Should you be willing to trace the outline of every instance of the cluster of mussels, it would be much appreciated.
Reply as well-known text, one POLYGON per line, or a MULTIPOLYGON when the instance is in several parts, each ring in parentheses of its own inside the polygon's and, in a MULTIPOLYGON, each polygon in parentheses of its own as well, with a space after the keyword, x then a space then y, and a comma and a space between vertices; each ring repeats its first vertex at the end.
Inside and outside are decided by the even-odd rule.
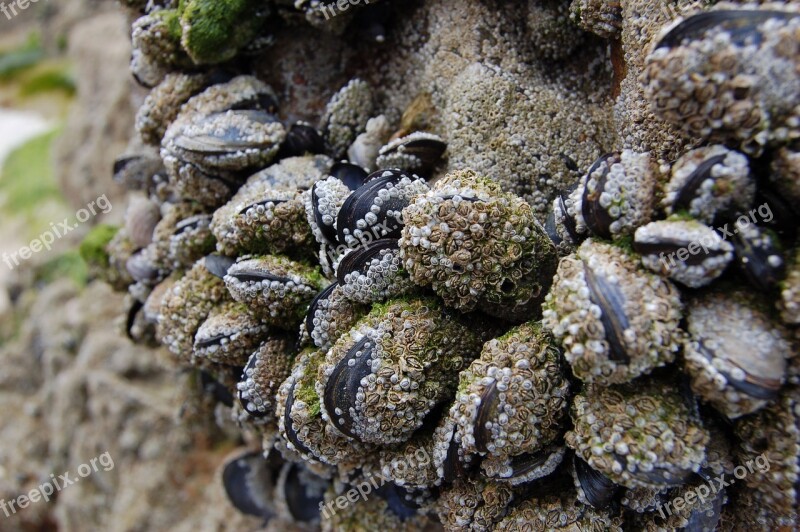
MULTIPOLYGON (((138 132, 161 155, 120 157, 114 175, 132 191, 125 225, 107 243, 107 280, 130 295, 127 332, 134 341, 165 345, 178 361, 232 392, 225 408, 243 431, 258 435, 263 447, 233 457, 221 478, 234 506, 277 525, 338 530, 418 530, 442 525, 446 530, 709 530, 795 526, 800 486, 800 367, 795 356, 800 320, 800 254, 795 207, 800 200, 800 11, 787 4, 723 5, 675 21, 652 46, 639 79, 655 114, 699 141, 670 165, 628 148, 600 157, 573 187, 554 198, 550 216, 540 224, 528 203, 472 169, 439 171, 447 143, 433 132, 401 130, 393 136, 368 83, 355 78, 333 96, 319 124, 281 122, 275 91, 251 74, 223 75, 214 65, 262 45, 259 22, 275 7, 269 1, 187 2, 127 2, 144 13, 133 25, 133 69, 138 81, 153 87, 137 117, 138 132), (345 493, 367 481, 375 492, 339 505, 345 493), (718 488, 743 464, 751 464, 745 478, 718 488), (704 485, 715 487, 706 497, 689 496, 704 485)), ((618 2, 574 1, 580 24, 612 38, 622 19, 618 2)), ((298 1, 293 8, 313 21, 323 3, 298 1)), ((379 26, 380 14, 362 18, 379 26)))

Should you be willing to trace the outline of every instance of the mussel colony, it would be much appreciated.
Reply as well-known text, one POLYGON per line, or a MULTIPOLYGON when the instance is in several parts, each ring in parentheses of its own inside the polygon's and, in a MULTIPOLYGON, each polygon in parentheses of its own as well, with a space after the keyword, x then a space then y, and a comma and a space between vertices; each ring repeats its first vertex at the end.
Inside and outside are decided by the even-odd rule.
POLYGON ((512 90, 514 77, 489 48, 445 89, 382 88, 364 71, 320 96, 328 103, 314 119, 295 97, 289 109, 254 65, 265 54, 279 57, 294 32, 325 32, 346 47, 348 35, 375 47, 399 47, 415 18, 435 18, 434 2, 351 2, 349 8, 313 0, 125 1, 132 14, 133 76, 150 91, 136 118, 138 135, 158 152, 120 156, 114 176, 131 190, 125 226, 99 243, 108 254, 95 268, 111 285, 130 294, 125 332, 136 342, 165 346, 177 362, 223 390, 220 409, 237 424, 252 450, 230 460, 221 479, 238 510, 268 519, 268 527, 334 530, 755 530, 797 527, 800 390, 797 354, 800 327, 800 249, 797 228, 800 193, 800 11, 799 4, 569 0, 519 2, 519 32, 540 64, 568 64, 597 76, 606 98, 578 98, 590 89, 544 80, 539 88, 512 90), (504 128, 521 108, 544 121, 504 128), (488 137, 481 125, 493 120, 495 130, 521 133, 488 137), (587 62, 579 46, 594 49, 601 61, 587 62), (369 495, 350 498, 353 487, 371 485, 369 495))

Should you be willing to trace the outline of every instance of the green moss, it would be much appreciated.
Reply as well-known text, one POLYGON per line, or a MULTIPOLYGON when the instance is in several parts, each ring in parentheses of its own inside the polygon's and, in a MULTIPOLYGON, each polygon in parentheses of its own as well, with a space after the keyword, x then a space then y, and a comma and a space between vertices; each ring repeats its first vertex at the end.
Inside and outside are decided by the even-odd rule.
POLYGON ((182 32, 181 45, 196 64, 211 64, 223 62, 233 58, 241 47, 247 44, 254 37, 262 19, 257 14, 259 3, 255 0, 187 0, 181 2, 179 7, 182 32))
POLYGON ((159 18, 167 26, 170 39, 177 43, 180 42, 182 35, 182 30, 179 9, 168 9, 159 11, 154 14, 154 17, 159 18))
POLYGON ((58 129, 34 138, 10 153, 0 174, 0 192, 4 194, 6 198, 5 208, 11 215, 26 215, 33 216, 37 207, 47 200, 53 200, 63 202, 60 192, 55 182, 54 169, 51 158, 51 151, 52 143, 58 134, 58 129))
POLYGON ((83 286, 87 283, 88 273, 87 267, 79 252, 75 250, 71 250, 48 261, 43 264, 36 269, 35 276, 37 282, 47 284, 59 279, 70 278, 79 286, 83 286))
POLYGON ((0 80, 6 81, 11 79, 20 73, 38 64, 44 57, 44 52, 41 45, 40 37, 36 34, 31 34, 25 44, 17 48, 8 51, 0 52, 0 80))
POLYGON ((109 258, 107 250, 107 246, 120 229, 115 226, 102 224, 93 228, 86 236, 80 244, 79 252, 81 257, 89 267, 97 267, 105 269, 109 266, 109 258))
POLYGON ((62 67, 49 67, 41 72, 37 72, 28 79, 22 81, 20 89, 20 95, 24 97, 55 91, 62 91, 69 96, 73 96, 76 91, 76 84, 70 73, 62 67))
POLYGON ((315 417, 321 415, 321 410, 320 399, 315 390, 315 383, 318 369, 325 357, 325 352, 321 351, 317 351, 310 354, 308 362, 303 376, 297 384, 295 390, 295 397, 303 402, 308 406, 311 417, 315 417))

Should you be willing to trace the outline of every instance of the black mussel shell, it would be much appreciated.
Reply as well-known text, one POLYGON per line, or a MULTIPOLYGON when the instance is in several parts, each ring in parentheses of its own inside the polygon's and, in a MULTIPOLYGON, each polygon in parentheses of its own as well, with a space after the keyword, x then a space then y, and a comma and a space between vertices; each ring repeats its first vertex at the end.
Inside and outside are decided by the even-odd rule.
POLYGON ((334 163, 329 171, 329 175, 335 177, 344 183, 350 190, 354 191, 361 187, 368 179, 369 173, 360 166, 346 161, 342 161, 334 163))
POLYGON ((786 275, 786 261, 778 240, 769 230, 752 225, 745 230, 735 230, 732 242, 738 266, 748 281, 759 290, 768 291, 775 287, 786 275))
POLYGON ((371 373, 372 350, 375 341, 366 335, 349 349, 346 355, 335 367, 326 384, 323 400, 332 423, 343 434, 354 439, 359 439, 353 429, 353 421, 350 410, 355 404, 355 399, 361 380, 371 373), (351 360, 355 362, 352 366, 348 365, 351 360))
POLYGON ((793 242, 797 234, 798 222, 798 215, 796 210, 782 195, 771 188, 759 183, 756 195, 756 212, 759 216, 758 220, 758 224, 775 232, 787 242, 793 242), (762 206, 766 206, 767 212, 761 213, 762 206), (766 221, 767 217, 771 220, 766 221))
POLYGON ((274 514, 269 500, 266 499, 271 487, 270 473, 266 462, 259 452, 247 452, 229 461, 224 467, 222 475, 222 482, 229 500, 240 512, 269 520, 274 514))
POLYGON ((136 343, 137 341, 133 334, 133 328, 136 321, 137 317, 145 304, 137 299, 134 299, 128 310, 126 318, 126 334, 130 340, 136 343))
MULTIPOLYGON (((380 191, 386 188, 389 183, 395 184, 408 175, 404 172, 398 170, 384 171, 371 174, 366 184, 352 193, 345 201, 337 217, 337 235, 339 242, 346 243, 345 232, 346 228, 352 234, 357 228, 357 222, 369 213, 374 199, 378 196, 380 191)), ((399 238, 403 227, 394 220, 386 224, 388 210, 399 212, 408 205, 408 201, 400 199, 393 199, 383 203, 380 207, 380 211, 377 215, 378 221, 371 226, 374 228, 381 227, 379 234, 372 234, 373 238, 399 238), (388 232, 381 224, 389 225, 388 232)), ((366 227, 365 232, 370 231, 366 227)))
POLYGON ((300 452, 313 457, 313 452, 300 440, 293 426, 293 422, 291 417, 291 413, 295 399, 294 394, 297 383, 295 381, 291 386, 286 400, 284 416, 284 423, 285 435, 288 441, 300 452))
POLYGON ((386 26, 391 15, 391 9, 387 2, 382 2, 368 6, 358 11, 352 24, 357 30, 360 37, 370 42, 381 43, 385 42, 386 38, 386 26))
POLYGON ((696 508, 691 512, 686 525, 681 532, 705 532, 711 530, 717 530, 721 515, 723 504, 726 499, 725 494, 725 490, 723 489, 717 491, 712 503, 711 510, 696 508))
POLYGON ((213 376, 205 370, 199 370, 199 384, 204 393, 210 396, 217 402, 229 407, 233 407, 233 395, 231 394, 229 389, 213 376))
POLYGON ((702 38, 704 34, 710 30, 718 28, 730 32, 732 43, 742 45, 748 40, 756 44, 761 43, 761 36, 754 28, 767 20, 776 18, 788 20, 798 15, 794 13, 763 9, 757 10, 723 10, 703 12, 687 18, 669 31, 656 45, 656 49, 663 48, 669 48, 681 45, 685 40, 702 38))
POLYGON ((484 391, 481 397, 481 402, 477 414, 473 429, 475 442, 475 448, 480 452, 488 452, 487 443, 491 438, 491 434, 486 427, 486 423, 497 414, 497 408, 499 401, 499 394, 496 388, 497 382, 495 379, 484 391))
MULTIPOLYGON (((262 418, 267 416, 269 412, 252 411, 247 409, 247 400, 243 398, 243 391, 238 391, 238 400, 243 410, 252 418, 262 418)), ((253 353, 249 358, 247 363, 242 371, 240 380, 242 381, 247 378, 246 372, 250 369, 254 369, 258 360, 257 353, 253 353)))
MULTIPOLYGON (((660 242, 641 242, 634 239, 632 246, 635 251, 641 255, 660 255, 669 256, 676 253, 682 249, 687 248, 693 241, 672 236, 668 236, 663 238, 660 242)), ((689 266, 698 265, 702 264, 707 258, 724 255, 726 251, 719 249, 709 249, 707 253, 699 253, 694 255, 690 255, 683 263, 689 266)))
POLYGON ((415 493, 391 482, 387 482, 381 486, 375 492, 386 501, 389 508, 393 513, 403 521, 415 515, 420 507, 413 499, 415 493))
MULTIPOLYGON (((249 140, 247 135, 243 135, 239 128, 231 124, 217 128, 219 134, 207 134, 187 136, 185 132, 174 139, 175 145, 182 150, 207 155, 220 155, 235 152, 239 150, 267 147, 249 140)), ((244 117, 251 121, 264 124, 278 121, 275 116, 263 111, 253 110, 228 111, 244 117)), ((227 113, 213 113, 201 120, 206 121, 223 120, 227 113)))
POLYGON ((528 476, 535 470, 546 464, 549 459, 553 456, 564 452, 564 447, 557 445, 552 445, 534 453, 527 453, 515 456, 510 458, 511 476, 507 477, 488 477, 514 484, 519 478, 521 482, 527 481, 528 476))
POLYGON ((307 154, 321 154, 325 152, 324 140, 317 130, 311 125, 304 123, 295 123, 288 131, 279 151, 278 158, 284 158, 297 156, 301 156, 307 154))
POLYGON ((260 91, 251 98, 242 99, 229 108, 235 111, 243 110, 245 111, 254 110, 262 111, 271 115, 276 115, 278 111, 279 106, 274 94, 269 91, 260 91))
POLYGON ((427 138, 429 137, 416 138, 410 136, 403 139, 400 139, 398 143, 390 149, 385 151, 381 150, 381 155, 388 155, 396 152, 400 150, 404 153, 415 157, 421 162, 421 166, 416 169, 422 176, 428 176, 439 161, 446 150, 447 146, 446 142, 439 138, 427 138))
POLYGON ((336 273, 337 279, 340 284, 344 284, 346 275, 354 272, 365 273, 365 270, 373 258, 379 257, 382 250, 388 250, 399 251, 399 243, 397 239, 391 238, 383 238, 351 251, 340 261, 336 273))
POLYGON ((630 327, 628 318, 625 313, 624 296, 618 286, 610 282, 603 276, 595 273, 588 264, 584 264, 584 273, 590 296, 591 301, 601 308, 601 320, 610 349, 609 358, 617 362, 628 363, 630 359, 625 346, 624 331, 630 327))
POLYGON ((300 464, 288 463, 282 467, 290 469, 281 475, 282 483, 278 486, 283 492, 286 504, 292 517, 297 521, 302 522, 311 522, 319 519, 320 515, 320 504, 323 500, 323 494, 321 490, 316 496, 309 493, 302 481, 300 474, 300 464))
POLYGON ((697 166, 678 193, 676 198, 673 203, 672 208, 674 212, 690 209, 692 200, 697 197, 699 188, 705 180, 709 178, 710 172, 714 166, 723 162, 728 154, 720 154, 706 159, 697 166))
POLYGON ((198 215, 194 215, 179 221, 174 228, 173 235, 177 236, 187 231, 204 227, 208 227, 211 221, 211 215, 207 214, 202 214, 198 215))
POLYGON ((557 246, 561 244, 563 240, 559 236, 556 228, 555 215, 554 211, 550 210, 547 216, 545 221, 544 228, 549 237, 553 243, 553 244, 557 246))
POLYGON ((318 183, 313 183, 311 191, 311 199, 315 222, 320 231, 327 242, 333 245, 337 244, 337 235, 334 220, 334 224, 328 225, 323 223, 322 216, 318 207, 319 203, 319 198, 317 194, 317 189, 318 183))
POLYGON ((241 268, 231 273, 230 271, 226 274, 242 282, 251 282, 276 281, 280 283, 287 283, 291 282, 291 279, 273 274, 268 271, 260 270, 253 268, 241 268))
POLYGON ((576 223, 573 217, 569 213, 567 207, 565 197, 569 195, 561 192, 557 199, 560 209, 563 214, 563 223, 566 230, 572 240, 576 244, 581 242, 582 238, 577 232, 576 223))
POLYGON ((223 255, 213 254, 206 257, 204 261, 204 264, 208 272, 217 277, 223 280, 231 266, 235 263, 235 259, 223 255))
POLYGON ((619 491, 619 487, 604 475, 594 469, 578 456, 573 456, 574 466, 578 480, 588 502, 594 507, 600 509, 607 508, 611 503, 616 495, 619 491))
POLYGON ((608 167, 619 161, 619 153, 611 153, 603 156, 596 160, 588 172, 586 181, 584 185, 582 200, 582 212, 587 228, 596 236, 607 239, 611 238, 610 226, 614 220, 600 204, 600 197, 603 191, 608 174, 608 167), (588 181, 592 174, 605 162, 607 168, 598 181, 594 192, 589 192, 588 181))
POLYGON ((326 300, 338 285, 337 281, 332 282, 327 287, 317 294, 311 302, 307 311, 305 322, 306 330, 310 335, 314 329, 314 325, 313 321, 315 313, 321 302, 326 300))

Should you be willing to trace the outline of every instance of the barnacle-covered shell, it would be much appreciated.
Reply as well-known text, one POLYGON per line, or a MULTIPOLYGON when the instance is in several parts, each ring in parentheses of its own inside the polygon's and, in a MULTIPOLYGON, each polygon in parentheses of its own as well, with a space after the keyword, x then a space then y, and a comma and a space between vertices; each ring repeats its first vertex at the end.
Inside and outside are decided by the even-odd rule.
POLYGON ((619 153, 610 153, 599 158, 591 167, 571 196, 571 201, 575 207, 574 215, 577 233, 583 233, 587 230, 596 236, 607 239, 616 238, 633 233, 636 228, 648 222, 652 216, 654 201, 654 193, 657 181, 656 172, 648 153, 637 153, 630 150, 624 150, 619 153))
POLYGON ((554 444, 532 453, 528 453, 511 456, 498 456, 490 455, 481 461, 481 469, 484 475, 490 479, 508 483, 515 486, 527 483, 552 474, 561 463, 566 453, 566 448, 561 444, 554 444))
POLYGON ((163 216, 154 229, 153 236, 153 242, 148 249, 149 254, 154 264, 162 271, 166 272, 176 268, 187 268, 214 249, 215 241, 209 227, 211 218, 203 206, 193 202, 181 202, 162 206, 163 216))
POLYGON ((689 306, 687 316, 687 329, 690 335, 684 346, 685 369, 692 379, 692 390, 731 419, 754 412, 776 398, 785 378, 786 360, 794 355, 787 333, 784 328, 774 322, 760 307, 756 298, 741 291, 731 293, 714 292, 697 298, 689 306))
POLYGON ((615 37, 619 34, 622 24, 622 11, 620 3, 606 0, 572 0, 570 7, 570 15, 573 21, 579 26, 585 30, 605 38, 611 38, 615 37))
POLYGON ((271 325, 289 330, 295 330, 304 316, 304 312, 315 295, 323 288, 325 281, 316 269, 280 256, 265 255, 263 256, 241 256, 229 270, 225 278, 225 283, 234 299, 246 305, 251 311, 260 316, 271 325))
POLYGON ((728 5, 724 8, 694 15, 670 26, 655 43, 641 77, 645 93, 655 114, 693 136, 705 140, 738 143, 744 152, 758 156, 768 144, 800 136, 799 124, 800 112, 796 96, 800 88, 800 71, 797 67, 800 54, 797 36, 800 20, 796 9, 782 4, 762 7, 728 5))
POLYGON ((755 196, 755 180, 751 177, 748 159, 742 154, 719 145, 715 145, 689 151, 678 159, 672 166, 670 180, 666 187, 664 198, 662 202, 667 214, 685 212, 701 222, 709 223, 740 210, 749 210, 755 196))
POLYGON ((166 74, 168 69, 172 69, 176 65, 189 63, 180 45, 180 33, 177 10, 161 10, 138 18, 133 22, 131 30, 131 38, 133 51, 131 65, 131 69, 138 80, 146 86, 153 86, 158 84, 166 74), (147 74, 152 72, 152 75, 137 76, 138 73, 147 74))
POLYGON ((321 350, 327 351, 339 337, 351 329, 353 325, 369 311, 368 306, 354 302, 346 296, 336 280, 315 296, 308 308, 303 326, 303 332, 309 335, 313 343, 321 350))
POLYGON ((791 262, 787 268, 788 272, 780 287, 781 288, 779 305, 782 321, 788 325, 796 325, 800 324, 800 249, 795 251, 791 262))
POLYGON ((499 184, 470 170, 450 173, 439 181, 429 193, 420 196, 403 211, 404 224, 400 245, 405 267, 414 282, 422 286, 431 285, 433 289, 447 304, 463 311, 470 311, 479 301, 505 308, 512 313, 520 308, 527 308, 529 317, 548 289, 557 258, 555 248, 544 230, 535 220, 530 206, 520 198, 501 191, 499 184))
POLYGON ((364 132, 373 109, 373 97, 371 88, 365 81, 358 79, 353 79, 332 97, 321 120, 321 131, 328 146, 330 154, 337 159, 344 156, 348 148, 360 133, 364 132))
POLYGON ((781 281, 786 273, 786 264, 781 245, 777 237, 771 230, 752 224, 750 220, 746 215, 742 215, 737 221, 733 239, 733 245, 736 256, 736 262, 748 281, 760 291, 769 291, 781 281))
POLYGON ((379 168, 397 168, 428 177, 441 158, 446 149, 447 145, 443 139, 435 134, 423 132, 415 132, 409 135, 395 139, 380 149, 376 163, 379 168))
POLYGON ((336 269, 337 278, 343 294, 351 300, 362 303, 378 302, 386 299, 400 296, 412 290, 414 285, 403 267, 399 249, 399 245, 397 239, 379 239, 368 244, 348 251, 341 258, 336 269))
POLYGON ((493 530, 495 526, 506 514, 513 499, 513 494, 511 486, 500 482, 478 479, 464 479, 443 490, 437 503, 437 513, 446 530, 451 531, 468 529, 476 531, 493 530))
POLYGON ((165 137, 163 150, 170 152, 182 160, 196 165, 202 169, 211 173, 218 171, 230 171, 239 172, 266 166, 275 156, 286 133, 283 125, 272 115, 260 110, 230 110, 199 117, 188 124, 174 137, 165 137))
POLYGON ((204 73, 192 74, 180 72, 172 72, 165 77, 163 81, 150 92, 142 105, 137 112, 135 124, 138 132, 144 142, 159 147, 169 124, 177 117, 182 105, 206 86, 210 76, 204 73))
POLYGON ((611 387, 590 385, 575 397, 571 411, 574 428, 566 434, 567 445, 590 466, 616 483, 629 487, 657 487, 682 484, 700 468, 705 456, 704 450, 709 437, 707 430, 694 418, 676 386, 652 379, 640 379, 635 382, 611 387))
POLYGON ((335 465, 341 462, 354 462, 367 453, 367 447, 344 437, 321 417, 321 400, 314 388, 319 365, 324 361, 325 351, 307 351, 300 355, 290 375, 281 385, 276 396, 278 424, 280 434, 288 449, 297 453, 305 460, 335 465))
POLYGON ((299 252, 309 247, 312 241, 311 229, 306 222, 305 208, 300 192, 295 190, 271 187, 267 185, 255 186, 244 185, 227 204, 215 211, 212 222, 212 229, 217 241, 217 250, 221 253, 231 254, 240 253, 272 253, 299 252))
POLYGON ((741 442, 736 461, 748 470, 739 493, 746 491, 753 500, 751 518, 758 516, 761 526, 784 527, 796 527, 799 507, 797 497, 799 490, 800 467, 797 460, 800 455, 800 394, 794 384, 786 388, 777 401, 753 415, 741 418, 735 425, 735 431, 741 442))
POLYGON ((137 249, 143 248, 150 244, 153 238, 153 232, 157 224, 161 218, 161 213, 158 204, 142 196, 132 196, 127 209, 125 217, 125 229, 126 233, 130 239, 131 244, 137 249))
POLYGON ((518 327, 501 337, 485 343, 479 358, 460 374, 459 388, 451 415, 456 419, 458 436, 466 453, 485 453, 498 458, 538 452, 561 436, 569 402, 569 382, 564 372, 564 362, 560 351, 553 343, 552 336, 538 324, 530 323, 518 327))
POLYGON ((590 239, 583 243, 575 254, 561 260, 552 287, 545 304, 544 323, 563 345, 565 357, 572 366, 573 373, 583 381, 610 384, 626 382, 674 360, 682 338, 682 333, 679 327, 682 305, 678 289, 667 280, 644 270, 639 266, 637 257, 615 246, 590 239))
POLYGON ((241 380, 236 387, 239 393, 239 399, 247 414, 256 418, 273 418, 275 414, 275 396, 279 387, 290 374, 295 353, 292 337, 281 335, 270 335, 250 357, 244 368, 241 380))
POLYGON ((268 329, 260 320, 249 313, 247 307, 241 303, 229 301, 211 310, 207 318, 199 328, 195 336, 193 358, 201 364, 207 361, 219 364, 231 365, 241 367, 246 363, 249 356, 268 334, 268 329))
POLYGON ((223 281, 208 271, 205 262, 202 258, 164 295, 161 312, 156 332, 161 342, 177 357, 183 362, 188 363, 192 352, 196 333, 213 308, 230 297, 223 281))
POLYGON ((342 434, 359 441, 383 444, 405 441, 417 429, 434 406, 454 391, 458 373, 478 353, 481 343, 478 334, 443 311, 434 299, 396 300, 377 307, 337 341, 328 353, 318 372, 317 395, 322 398, 323 417, 342 434))
POLYGON ((587 464, 583 459, 576 455, 573 455, 572 466, 571 471, 576 492, 577 498, 581 503, 589 505, 595 508, 607 508, 612 502, 620 490, 619 486, 604 475, 587 464))
POLYGON ((394 169, 378 171, 368 176, 366 183, 351 193, 345 200, 338 212, 336 220, 336 232, 338 242, 352 248, 361 245, 367 245, 372 241, 381 238, 399 238, 403 222, 402 211, 416 196, 427 193, 429 189, 425 181, 418 176, 394 169))
POLYGON ((318 181, 303 195, 307 222, 311 229, 315 239, 321 245, 335 245, 337 241, 336 226, 336 218, 345 200, 352 191, 345 182, 334 176, 330 176, 325 179, 318 181))
POLYGON ((696 221, 667 220, 652 222, 639 228, 635 231, 633 249, 640 254, 642 264, 650 270, 692 288, 696 288, 707 285, 722 274, 733 259, 733 246, 711 228, 696 221))
POLYGON ((561 495, 549 495, 527 500, 510 510, 508 515, 498 524, 496 529, 512 532, 521 532, 530 530, 545 531, 563 530, 572 532, 585 531, 605 531, 622 532, 623 517, 610 515, 603 511, 594 509, 580 502, 571 493, 561 495))
POLYGON ((377 467, 384 478, 390 478, 394 484, 400 487, 418 489, 432 488, 441 483, 442 479, 438 474, 432 456, 435 437, 434 432, 435 427, 424 427, 409 440, 396 448, 382 449, 377 460, 377 467))

